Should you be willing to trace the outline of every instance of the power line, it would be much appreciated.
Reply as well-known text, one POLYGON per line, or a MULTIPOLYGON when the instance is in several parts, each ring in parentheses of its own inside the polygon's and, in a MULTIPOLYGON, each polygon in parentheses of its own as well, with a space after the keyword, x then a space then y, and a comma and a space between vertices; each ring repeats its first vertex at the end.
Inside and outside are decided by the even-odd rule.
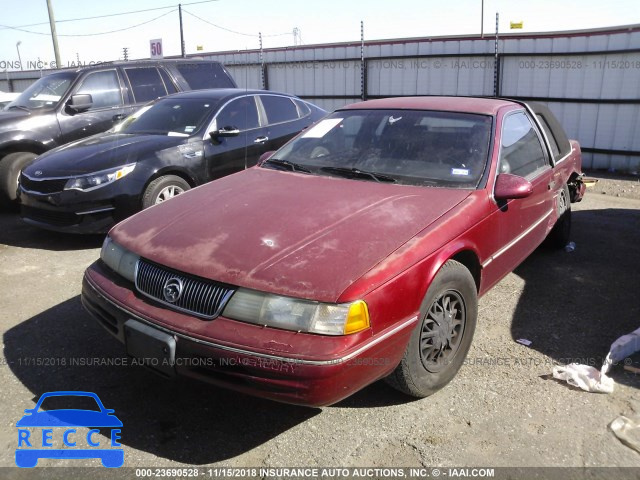
MULTIPOLYGON (((132 29, 155 21, 165 16, 175 12, 178 9, 175 9, 164 13, 152 19, 138 24, 123 28, 109 31, 103 32, 84 34, 58 34, 58 36, 65 37, 81 37, 96 36, 114 33, 132 29)), ((37 32, 24 29, 23 28, 0 25, 2 27, 23 32, 32 34, 45 35, 50 35, 50 33, 37 32)))
MULTIPOLYGON (((234 30, 215 24, 188 11, 183 8, 182 11, 201 21, 210 25, 216 28, 232 33, 239 35, 250 37, 258 38, 260 36, 257 34, 252 34, 241 32, 234 30)), ((261 35, 264 37, 271 37, 287 35, 292 35, 292 32, 286 32, 284 33, 275 34, 267 35, 261 35)))
MULTIPOLYGON (((56 23, 61 23, 97 19, 118 16, 161 10, 171 8, 175 9, 178 5, 168 5, 170 6, 159 7, 123 12, 118 13, 70 19, 56 20, 56 23)), ((42 22, 38 23, 15 26, 0 25, 0 29, 11 29, 18 30, 22 28, 49 24, 49 22, 42 22)), ((218 0, 203 0, 195 2, 184 3, 181 5, 195 5, 220 1, 218 0)), ((40 33, 38 32, 26 32, 29 33, 40 33)))

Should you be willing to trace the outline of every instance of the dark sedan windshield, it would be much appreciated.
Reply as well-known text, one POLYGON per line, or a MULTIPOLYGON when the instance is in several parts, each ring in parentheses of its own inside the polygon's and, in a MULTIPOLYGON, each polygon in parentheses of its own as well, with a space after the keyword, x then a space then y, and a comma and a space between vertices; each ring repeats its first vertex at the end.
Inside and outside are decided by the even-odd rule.
POLYGON ((47 108, 51 108, 55 107, 66 93, 70 86, 75 76, 74 72, 63 72, 46 76, 41 78, 31 85, 13 101, 4 108, 11 109, 11 107, 32 109, 47 108))
POLYGON ((188 137, 199 131, 207 121, 218 104, 217 100, 190 98, 170 98, 159 100, 141 113, 130 123, 120 130, 121 133, 134 134, 151 134, 181 136, 188 137))
POLYGON ((492 122, 491 116, 454 112, 403 110, 348 110, 336 112, 324 119, 277 152, 269 161, 264 163, 264 168, 277 168, 365 180, 404 184, 467 188, 476 188, 487 164, 492 122))

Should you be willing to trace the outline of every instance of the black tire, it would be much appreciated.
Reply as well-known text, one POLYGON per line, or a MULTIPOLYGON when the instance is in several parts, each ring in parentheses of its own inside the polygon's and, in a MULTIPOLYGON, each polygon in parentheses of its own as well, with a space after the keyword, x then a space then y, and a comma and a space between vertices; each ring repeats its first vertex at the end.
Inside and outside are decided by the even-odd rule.
POLYGON ((14 152, 3 157, 0 161, 0 206, 5 209, 14 208, 17 204, 17 198, 18 178, 21 170, 33 161, 38 156, 30 152, 14 152))
POLYGON ((564 248, 570 240, 571 228, 571 211, 570 194, 568 186, 565 183, 563 190, 559 193, 556 206, 558 215, 558 220, 548 235, 546 243, 549 247, 559 249, 564 248))
POLYGON ((190 189, 192 187, 183 178, 173 175, 167 175, 158 178, 149 183, 143 195, 142 202, 142 208, 144 209, 167 200, 190 189))
POLYGON ((470 347, 477 321, 477 293, 475 281, 467 268, 457 261, 450 260, 443 265, 435 277, 425 296, 420 309, 420 320, 412 334, 402 360, 394 371, 384 380, 390 385, 400 391, 414 397, 422 398, 431 395, 442 388, 452 380, 462 365, 470 347), (455 312, 451 318, 444 314, 447 308, 455 312), (456 326, 453 321, 457 318, 460 324, 456 326), (441 320, 439 325, 436 320, 441 320))

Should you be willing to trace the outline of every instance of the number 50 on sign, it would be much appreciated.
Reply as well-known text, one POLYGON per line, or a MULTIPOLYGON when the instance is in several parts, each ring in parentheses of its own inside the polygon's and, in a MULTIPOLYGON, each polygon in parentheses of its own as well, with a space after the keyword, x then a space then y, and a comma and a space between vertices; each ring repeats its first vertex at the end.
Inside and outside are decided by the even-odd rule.
POLYGON ((153 59, 162 59, 163 57, 162 43, 162 39, 152 39, 154 40, 150 40, 150 58, 153 59))

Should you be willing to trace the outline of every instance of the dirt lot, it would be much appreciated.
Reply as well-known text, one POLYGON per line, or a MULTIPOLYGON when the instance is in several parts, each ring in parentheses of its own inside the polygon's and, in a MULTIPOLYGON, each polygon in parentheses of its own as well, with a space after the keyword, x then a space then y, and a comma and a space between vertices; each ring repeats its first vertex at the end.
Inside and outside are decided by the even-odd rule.
MULTIPOLYGON (((416 401, 402 396, 381 382, 332 407, 313 409, 282 405, 183 380, 166 381, 137 366, 69 365, 70 361, 125 357, 123 348, 94 322, 81 306, 79 296, 82 272, 98 255, 102 237, 83 238, 43 232, 23 224, 15 215, 0 214, 0 322, 3 344, 0 372, 2 423, 0 427, 0 467, 13 467, 17 435, 15 423, 43 392, 58 390, 83 390, 97 393, 107 408, 113 408, 123 423, 125 466, 223 465, 228 466, 432 466, 640 466, 640 455, 620 442, 607 427, 618 415, 640 413, 640 377, 619 367, 613 371, 617 389, 610 395, 583 392, 549 378, 553 364, 575 361, 599 366, 612 341, 640 326, 638 291, 640 279, 640 199, 615 196, 627 187, 605 186, 609 180, 639 190, 636 179, 608 180, 600 183, 582 203, 573 206, 575 252, 539 250, 481 300, 478 328, 466 365, 448 387, 428 399, 416 401), (530 348, 515 342, 522 337, 532 341, 530 348)), ((77 465, 71 462, 43 460, 38 465, 77 465)), ((100 465, 97 459, 84 464, 100 465)), ((3 473, 16 475, 17 468, 3 473)))

